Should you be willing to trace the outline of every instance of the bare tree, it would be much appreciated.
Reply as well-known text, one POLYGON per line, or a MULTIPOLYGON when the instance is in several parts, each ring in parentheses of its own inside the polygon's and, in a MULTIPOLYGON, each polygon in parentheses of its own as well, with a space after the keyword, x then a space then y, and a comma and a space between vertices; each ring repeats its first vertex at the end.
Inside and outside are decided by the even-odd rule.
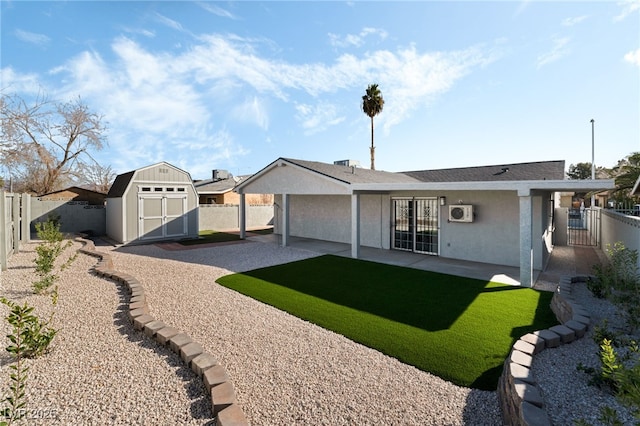
POLYGON ((0 163, 10 171, 12 177, 22 189, 40 195, 61 189, 70 183, 82 180, 82 174, 89 164, 95 163, 90 151, 102 149, 106 142, 104 134, 106 128, 102 121, 102 117, 90 111, 87 105, 79 98, 66 103, 52 102, 40 95, 31 105, 16 95, 3 95, 0 104, 1 127, 0 140, 0 163))
POLYGON ((107 193, 117 174, 113 170, 111 166, 104 167, 96 163, 95 164, 84 166, 82 171, 83 183, 90 189, 98 192, 107 193))

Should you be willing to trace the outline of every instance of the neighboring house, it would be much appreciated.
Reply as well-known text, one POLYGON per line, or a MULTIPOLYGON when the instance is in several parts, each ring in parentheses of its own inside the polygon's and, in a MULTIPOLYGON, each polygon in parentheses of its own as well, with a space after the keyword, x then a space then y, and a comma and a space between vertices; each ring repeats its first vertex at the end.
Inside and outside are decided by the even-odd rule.
POLYGON ((119 243, 171 240, 186 238, 197 238, 199 229, 198 216, 198 199, 190 174, 165 162, 155 164, 128 172, 117 176, 107 195, 106 216, 106 234, 119 243))
POLYGON ((83 202, 89 205, 104 205, 107 194, 75 186, 73 186, 68 188, 42 195, 37 198, 43 201, 59 201, 63 200, 66 201, 83 202))
MULTIPOLYGON (((361 246, 390 250, 402 250, 463 260, 519 267, 521 286, 532 286, 534 270, 543 271, 553 246, 554 208, 558 203, 556 193, 564 191, 581 192, 614 188, 614 180, 565 180, 564 161, 538 162, 464 168, 393 173, 332 164, 283 158, 279 158, 254 175, 239 183, 235 189, 240 195, 241 217, 246 205, 246 194, 275 193, 274 231, 282 236, 282 245, 287 246, 290 236, 295 236, 350 244, 352 257, 358 258, 361 246)), ((245 225, 241 218, 241 236, 245 236, 245 225)))
MULTIPOLYGON (((237 184, 251 175, 235 177, 226 170, 213 170, 211 179, 195 181, 194 186, 198 194, 200 204, 240 205, 240 195, 234 191, 237 184)), ((252 194, 247 197, 246 201, 248 204, 261 205, 273 205, 273 194, 252 194)))

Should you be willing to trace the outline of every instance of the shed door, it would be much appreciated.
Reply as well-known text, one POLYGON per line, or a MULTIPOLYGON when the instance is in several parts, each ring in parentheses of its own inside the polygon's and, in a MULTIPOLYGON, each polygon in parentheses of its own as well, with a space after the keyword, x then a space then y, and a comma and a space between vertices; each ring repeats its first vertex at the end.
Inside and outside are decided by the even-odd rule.
POLYGON ((182 237, 187 236, 187 198, 186 194, 167 195, 168 194, 139 194, 138 198, 139 202, 139 217, 138 236, 140 240, 182 237))

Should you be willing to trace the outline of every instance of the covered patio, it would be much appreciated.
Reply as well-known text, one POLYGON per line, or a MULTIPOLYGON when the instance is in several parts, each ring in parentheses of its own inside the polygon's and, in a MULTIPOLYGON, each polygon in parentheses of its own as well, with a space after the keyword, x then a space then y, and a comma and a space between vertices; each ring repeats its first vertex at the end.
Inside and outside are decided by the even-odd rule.
MULTIPOLYGON (((359 259, 459 276, 496 282, 511 285, 520 285, 519 277, 520 273, 519 268, 485 263, 430 256, 404 251, 378 249, 367 247, 361 247, 359 259)), ((592 268, 595 263, 603 261, 607 256, 599 249, 594 247, 578 246, 556 246, 552 252, 547 266, 544 271, 537 271, 534 275, 533 287, 543 290, 553 290, 562 276, 588 275, 592 273, 592 268)), ((329 254, 346 257, 351 257, 351 246, 347 244, 290 236, 288 246, 323 254, 329 254)), ((275 234, 248 236, 247 241, 252 241, 282 245, 282 236, 275 234)))

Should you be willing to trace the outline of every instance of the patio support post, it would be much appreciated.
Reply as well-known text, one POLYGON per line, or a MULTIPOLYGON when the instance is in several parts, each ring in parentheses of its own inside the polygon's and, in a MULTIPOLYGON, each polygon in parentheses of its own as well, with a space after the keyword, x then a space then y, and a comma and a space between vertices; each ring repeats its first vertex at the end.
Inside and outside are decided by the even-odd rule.
POLYGON ((245 193, 240 193, 239 217, 240 236, 241 240, 246 238, 246 197, 245 193))
POLYGON ((532 218, 532 201, 531 190, 526 190, 518 190, 519 202, 519 207, 520 261, 520 285, 524 287, 533 287, 533 269, 532 218))
POLYGON ((289 194, 282 194, 282 246, 285 247, 289 244, 289 194))
POLYGON ((352 194, 351 199, 351 258, 359 258, 360 252, 360 194, 352 194))

